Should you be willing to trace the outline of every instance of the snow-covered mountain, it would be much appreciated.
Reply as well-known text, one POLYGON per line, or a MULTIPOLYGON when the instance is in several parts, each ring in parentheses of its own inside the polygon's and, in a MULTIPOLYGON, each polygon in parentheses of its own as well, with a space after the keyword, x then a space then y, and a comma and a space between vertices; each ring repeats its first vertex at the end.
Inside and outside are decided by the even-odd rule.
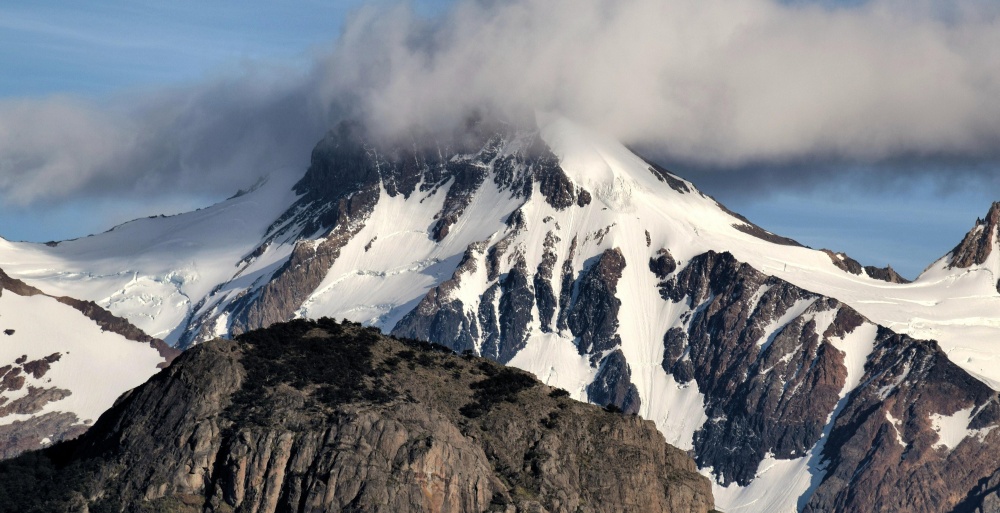
POLYGON ((81 433, 125 391, 142 383, 160 366, 166 365, 178 352, 93 303, 66 297, 52 296, 11 277, 0 270, 0 379, 0 458, 10 457, 25 450, 34 449, 81 433))
POLYGON ((561 118, 540 116, 536 128, 477 121, 461 137, 435 143, 376 143, 359 124, 342 123, 315 147, 310 168, 294 186, 274 178, 213 207, 177 216, 136 220, 99 235, 52 245, 0 242, 0 269, 50 293, 91 300, 178 348, 297 317, 345 317, 402 336, 431 340, 529 370, 550 385, 566 388, 574 397, 617 406, 653 420, 671 443, 693 451, 704 472, 715 478, 717 502, 724 511, 948 511, 960 503, 974 508, 992 489, 978 487, 1000 467, 1000 412, 995 392, 1000 386, 999 350, 990 346, 1000 333, 998 206, 952 251, 909 284, 890 269, 865 268, 845 255, 808 248, 759 228, 697 190, 695 186, 634 154, 620 143, 561 118))

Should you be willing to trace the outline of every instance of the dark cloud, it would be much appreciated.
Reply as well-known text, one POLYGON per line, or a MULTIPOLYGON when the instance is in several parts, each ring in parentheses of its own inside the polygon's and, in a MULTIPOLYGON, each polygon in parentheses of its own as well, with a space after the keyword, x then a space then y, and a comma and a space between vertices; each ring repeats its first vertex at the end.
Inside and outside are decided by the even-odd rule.
POLYGON ((694 182, 705 192, 731 198, 738 196, 766 198, 775 194, 828 192, 832 194, 906 198, 916 190, 925 191, 929 188, 942 195, 956 194, 976 189, 1000 191, 1000 160, 990 156, 962 158, 952 157, 900 158, 872 162, 857 160, 809 158, 782 162, 762 162, 729 167, 706 166, 701 163, 677 159, 654 148, 640 147, 636 148, 647 157, 662 164, 677 174, 694 182))
POLYGON ((449 128, 475 108, 506 112, 534 109, 558 112, 644 148, 654 148, 661 161, 708 181, 809 187, 835 172, 888 187, 906 173, 962 175, 993 183, 1000 139, 1000 5, 987 1, 875 0, 845 7, 832 4, 762 0, 515 0, 504 2, 462 0, 444 15, 428 20, 404 5, 361 9, 345 27, 336 43, 306 73, 262 68, 241 75, 168 90, 92 102, 67 97, 0 102, 0 194, 7 203, 29 203, 90 194, 228 192, 278 168, 302 172, 314 143, 331 124, 344 117, 361 117, 378 133, 393 135, 417 125, 432 131, 449 128))

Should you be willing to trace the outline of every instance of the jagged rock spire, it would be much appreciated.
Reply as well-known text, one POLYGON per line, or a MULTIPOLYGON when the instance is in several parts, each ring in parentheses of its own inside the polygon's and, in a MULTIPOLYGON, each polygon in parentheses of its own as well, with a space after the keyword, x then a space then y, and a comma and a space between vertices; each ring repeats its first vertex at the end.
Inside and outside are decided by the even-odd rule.
POLYGON ((948 268, 965 268, 985 263, 992 250, 997 231, 997 227, 1000 222, 1000 202, 994 202, 991 207, 985 219, 977 219, 975 226, 950 253, 951 259, 948 268))

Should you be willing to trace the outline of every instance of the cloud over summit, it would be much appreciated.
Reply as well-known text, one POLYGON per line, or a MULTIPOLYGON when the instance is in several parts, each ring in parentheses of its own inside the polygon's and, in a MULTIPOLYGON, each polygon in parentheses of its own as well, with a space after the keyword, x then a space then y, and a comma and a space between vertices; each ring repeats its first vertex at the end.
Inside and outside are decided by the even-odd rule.
POLYGON ((674 159, 715 169, 827 159, 863 163, 920 158, 996 161, 1000 154, 1000 10, 993 1, 963 0, 952 2, 877 0, 850 7, 803 2, 780 3, 769 0, 521 0, 503 1, 460 1, 439 17, 425 18, 403 5, 365 7, 353 16, 331 47, 317 57, 311 71, 288 73, 262 69, 243 75, 95 102, 63 98, 0 101, 0 194, 6 202, 32 202, 83 194, 138 192, 231 191, 276 168, 303 171, 313 143, 340 117, 360 117, 377 130, 390 135, 415 125, 444 130, 473 109, 556 111, 614 134, 627 142, 657 148, 674 159))

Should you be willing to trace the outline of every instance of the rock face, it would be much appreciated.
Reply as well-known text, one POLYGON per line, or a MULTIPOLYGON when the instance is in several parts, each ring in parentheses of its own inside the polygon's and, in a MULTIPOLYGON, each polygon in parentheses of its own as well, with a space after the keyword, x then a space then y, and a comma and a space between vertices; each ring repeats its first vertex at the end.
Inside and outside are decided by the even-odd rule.
POLYGON ((595 379, 587 388, 588 400, 596 404, 612 405, 626 413, 637 413, 641 405, 641 399, 637 389, 631 382, 631 371, 622 352, 616 349, 603 359, 595 379))
POLYGON ((618 248, 607 250, 600 255, 595 263, 585 272, 576 285, 576 294, 572 305, 568 310, 567 324, 573 335, 578 338, 578 349, 581 354, 597 354, 620 345, 622 341, 617 333, 619 325, 618 317, 621 301, 616 296, 616 288, 626 264, 621 252, 618 248))
POLYGON ((824 249, 821 251, 828 255, 835 266, 846 272, 857 275, 866 275, 871 278, 892 283, 909 283, 910 281, 900 275, 889 265, 884 268, 880 268, 875 266, 863 266, 857 261, 842 252, 834 252, 830 250, 824 249))
POLYGON ((709 481, 696 473, 692 459, 666 443, 651 422, 569 400, 565 392, 542 385, 528 374, 475 357, 462 358, 439 346, 393 341, 361 326, 322 320, 317 323, 297 321, 246 334, 232 341, 217 340, 191 349, 145 385, 122 397, 82 438, 0 464, 0 501, 25 511, 225 511, 544 512, 709 512, 713 507, 709 481), (55 474, 55 486, 41 476, 55 474))
POLYGON ((1000 226, 1000 202, 994 202, 991 207, 985 219, 977 219, 975 226, 949 254, 950 258, 949 268, 965 268, 985 263, 987 258, 991 253, 996 241, 998 224, 1000 226))
POLYGON ((996 430, 1000 412, 996 393, 953 364, 934 342, 915 340, 883 328, 878 333, 875 348, 866 366, 863 385, 853 393, 835 422, 824 455, 829 461, 826 476, 804 509, 808 513, 869 510, 926 512, 945 511, 970 511, 967 496, 986 495, 979 487, 988 481, 1000 462, 1000 434, 996 430))
POLYGON ((956 366, 934 342, 918 340, 876 326, 848 306, 762 274, 728 254, 708 253, 693 258, 683 270, 660 284, 661 294, 670 301, 687 302, 693 312, 682 327, 673 327, 665 334, 663 367, 679 382, 695 381, 704 398, 708 420, 695 432, 694 449, 699 466, 711 469, 721 484, 751 485, 765 459, 793 460, 821 447, 814 490, 800 497, 799 508, 808 513, 870 511, 898 512, 989 511, 997 501, 996 469, 1000 466, 1000 406, 997 393, 956 366), (875 331, 863 368, 848 361, 858 356, 846 341, 851 338, 867 340, 866 331, 875 331))
POLYGON ((816 315, 826 311, 845 319, 842 328, 849 332, 862 323, 860 315, 835 301, 815 296, 781 280, 764 275, 728 255, 709 252, 694 259, 675 279, 661 285, 661 292, 672 301, 686 301, 696 309, 685 330, 677 327, 666 333, 664 366, 680 381, 695 380, 704 396, 709 420, 695 434, 695 449, 700 467, 712 467, 722 483, 750 484, 767 453, 784 460, 803 455, 818 441, 829 416, 833 412, 846 379, 843 354, 833 346, 834 330, 817 326, 816 315))

